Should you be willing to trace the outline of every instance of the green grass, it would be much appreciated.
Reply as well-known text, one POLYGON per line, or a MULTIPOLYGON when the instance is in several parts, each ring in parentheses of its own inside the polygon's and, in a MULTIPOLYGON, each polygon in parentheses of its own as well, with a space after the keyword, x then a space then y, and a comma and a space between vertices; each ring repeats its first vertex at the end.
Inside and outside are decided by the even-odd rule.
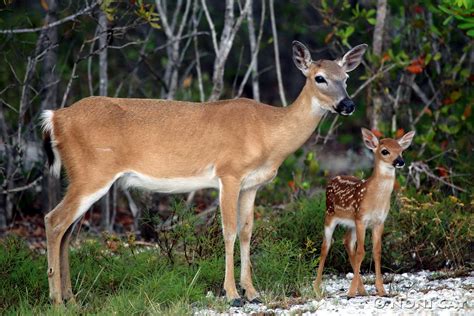
MULTIPOLYGON (((228 307, 221 290, 224 274, 223 241, 207 231, 196 235, 195 231, 188 228, 166 238, 176 238, 172 262, 159 248, 147 249, 126 245, 131 240, 114 238, 119 247, 108 247, 102 238, 94 237, 82 240, 79 246, 71 250, 71 269, 73 289, 77 296, 77 304, 58 307, 50 306, 48 299, 48 286, 46 274, 46 255, 30 250, 23 241, 15 238, 6 238, 0 241, 0 314, 51 315, 78 314, 190 314, 193 307, 210 307, 224 312, 228 307), (183 244, 186 240, 187 252, 192 258, 183 256, 183 244), (193 238, 185 234, 193 234, 193 238)), ((467 249, 472 249, 473 231, 473 211, 454 198, 436 200, 430 195, 419 196, 411 193, 406 197, 395 199, 387 222, 384 236, 383 265, 384 271, 406 271, 414 269, 441 269, 449 262, 448 267, 472 269, 473 262, 467 249)), ((289 297, 316 297, 310 288, 317 267, 323 228, 324 203, 320 195, 309 199, 302 199, 281 210, 259 208, 261 219, 257 220, 252 245, 252 259, 255 287, 263 293, 263 298, 266 303, 287 301, 289 297)), ((334 237, 335 241, 326 264, 326 272, 349 272, 350 268, 342 242, 343 229, 338 229, 334 237)), ((366 245, 367 253, 363 265, 363 271, 372 270, 370 234, 368 234, 366 245)), ((239 251, 237 242, 235 261, 237 282, 239 274, 239 251)), ((219 225, 218 219, 213 225, 210 229, 215 230, 219 225)))

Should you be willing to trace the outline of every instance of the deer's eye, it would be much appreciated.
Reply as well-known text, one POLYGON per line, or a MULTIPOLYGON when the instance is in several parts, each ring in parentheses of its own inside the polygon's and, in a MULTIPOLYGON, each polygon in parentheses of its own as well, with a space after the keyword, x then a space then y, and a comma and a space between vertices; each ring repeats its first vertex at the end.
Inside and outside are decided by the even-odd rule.
POLYGON ((381 154, 385 156, 390 154, 388 150, 384 149, 380 152, 383 153, 381 154))
POLYGON ((318 76, 315 77, 315 81, 318 83, 326 83, 327 85, 327 82, 323 76, 318 75, 318 76))

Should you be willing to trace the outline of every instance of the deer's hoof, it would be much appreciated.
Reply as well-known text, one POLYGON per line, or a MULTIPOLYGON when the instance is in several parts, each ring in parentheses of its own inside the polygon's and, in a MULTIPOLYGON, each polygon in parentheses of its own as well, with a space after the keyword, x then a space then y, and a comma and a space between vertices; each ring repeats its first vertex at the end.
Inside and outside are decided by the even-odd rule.
POLYGON ((241 298, 234 298, 236 299, 232 299, 230 303, 231 307, 243 307, 245 304, 244 300, 241 298))
POLYGON ((257 297, 249 301, 249 303, 254 304, 261 304, 263 303, 261 299, 257 297))

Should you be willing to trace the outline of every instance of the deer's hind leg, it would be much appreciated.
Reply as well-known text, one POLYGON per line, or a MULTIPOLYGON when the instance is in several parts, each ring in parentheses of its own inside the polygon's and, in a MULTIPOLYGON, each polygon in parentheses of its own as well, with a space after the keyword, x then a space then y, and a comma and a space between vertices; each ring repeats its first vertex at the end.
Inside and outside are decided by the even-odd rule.
POLYGON ((71 303, 75 303, 75 298, 73 294, 71 283, 70 273, 69 256, 69 246, 72 233, 76 225, 77 221, 71 225, 66 231, 61 241, 60 250, 60 263, 61 283, 62 299, 71 303))
MULTIPOLYGON (((344 239, 344 245, 348 254, 351 266, 354 271, 355 267, 355 255, 356 235, 355 228, 349 228, 346 232, 344 239)), ((360 276, 359 275, 358 286, 358 294, 361 295, 366 296, 367 294, 362 280, 360 276)))
POLYGON ((322 281, 322 277, 324 268, 325 261, 329 251, 331 245, 333 232, 336 226, 334 222, 330 222, 325 224, 324 231, 324 235, 321 250, 320 260, 318 268, 317 277, 313 284, 313 286, 316 292, 320 293, 321 292, 320 287, 322 281))
POLYGON ((245 292, 246 298, 251 302, 256 303, 260 303, 259 295, 253 285, 251 271, 250 250, 250 246, 254 217, 254 204, 256 193, 256 189, 253 189, 245 191, 241 191, 239 197, 239 203, 238 224, 241 258, 241 270, 240 283, 245 292))
POLYGON ((113 182, 113 178, 103 181, 90 181, 85 184, 80 185, 74 182, 71 183, 65 196, 58 206, 45 216, 45 224, 47 243, 48 275, 49 288, 50 298, 54 304, 61 304, 64 299, 69 299, 73 296, 70 284, 69 271, 68 249, 71 225, 87 211, 89 207, 107 192, 113 182))

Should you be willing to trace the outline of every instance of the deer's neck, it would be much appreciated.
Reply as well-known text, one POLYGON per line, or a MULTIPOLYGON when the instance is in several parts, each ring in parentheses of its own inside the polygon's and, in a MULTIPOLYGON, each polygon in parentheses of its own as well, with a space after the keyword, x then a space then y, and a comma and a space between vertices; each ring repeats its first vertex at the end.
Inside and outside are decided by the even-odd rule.
POLYGON ((387 163, 381 162, 376 161, 375 167, 372 176, 368 180, 368 185, 371 190, 375 190, 380 198, 386 195, 388 196, 392 193, 395 179, 395 168, 387 163))
POLYGON ((295 101, 289 106, 282 110, 286 111, 278 128, 278 133, 276 133, 275 145, 282 157, 282 160, 302 146, 310 137, 327 111, 319 106, 319 101, 311 91, 311 86, 307 83, 295 101))

